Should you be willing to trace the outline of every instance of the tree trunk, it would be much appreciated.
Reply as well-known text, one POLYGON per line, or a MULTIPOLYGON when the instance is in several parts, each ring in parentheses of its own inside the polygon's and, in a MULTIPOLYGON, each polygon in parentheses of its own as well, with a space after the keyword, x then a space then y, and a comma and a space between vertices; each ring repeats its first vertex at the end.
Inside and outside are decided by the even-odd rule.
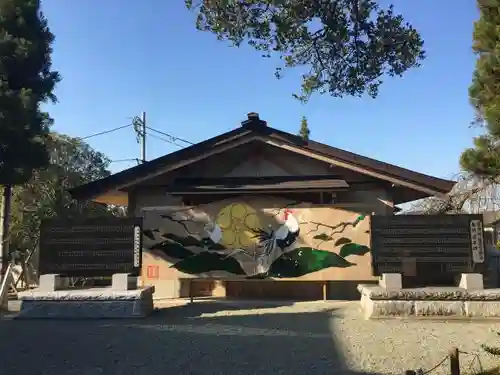
POLYGON ((11 205, 12 189, 12 185, 4 185, 1 200, 0 223, 0 249, 1 271, 1 275, 4 275, 9 263, 9 231, 10 221, 11 205))

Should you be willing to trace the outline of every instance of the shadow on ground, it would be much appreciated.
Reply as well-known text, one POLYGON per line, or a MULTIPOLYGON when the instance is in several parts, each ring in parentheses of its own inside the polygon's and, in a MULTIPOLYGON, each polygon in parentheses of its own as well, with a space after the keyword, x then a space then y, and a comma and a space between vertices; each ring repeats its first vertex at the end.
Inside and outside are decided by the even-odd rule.
POLYGON ((331 326, 342 312, 336 309, 322 311, 296 312, 286 306, 277 311, 277 304, 261 303, 244 303, 196 302, 191 304, 161 309, 145 320, 58 321, 50 320, 0 320, 0 348, 2 355, 0 362, 0 374, 32 375, 91 374, 121 375, 162 374, 226 374, 230 375, 241 374, 362 374, 346 368, 344 356, 331 332, 331 326))

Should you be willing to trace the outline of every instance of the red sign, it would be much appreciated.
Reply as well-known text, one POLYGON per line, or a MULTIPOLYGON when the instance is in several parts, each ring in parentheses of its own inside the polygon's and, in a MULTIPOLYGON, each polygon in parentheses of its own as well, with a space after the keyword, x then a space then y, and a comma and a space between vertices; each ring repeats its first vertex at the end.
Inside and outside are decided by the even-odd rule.
POLYGON ((149 265, 147 268, 147 278, 150 279, 158 279, 159 277, 159 266, 155 265, 149 265))

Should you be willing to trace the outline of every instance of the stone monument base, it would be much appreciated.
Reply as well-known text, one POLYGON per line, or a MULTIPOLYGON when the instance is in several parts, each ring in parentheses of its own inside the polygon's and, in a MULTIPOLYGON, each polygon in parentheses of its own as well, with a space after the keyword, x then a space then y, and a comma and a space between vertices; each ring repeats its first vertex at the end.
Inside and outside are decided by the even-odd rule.
POLYGON ((154 286, 149 286, 141 289, 122 291, 114 291, 110 288, 94 288, 86 290, 70 290, 46 292, 35 289, 30 291, 20 292, 18 297, 21 302, 21 309, 16 318, 32 319, 36 318, 65 319, 136 318, 143 318, 149 315, 153 310, 153 300, 154 286))
POLYGON ((405 289, 401 287, 400 277, 395 274, 383 275, 380 285, 359 285, 358 289, 361 294, 361 306, 365 319, 399 317, 446 317, 451 318, 455 317, 474 318, 500 318, 500 289, 483 289, 483 283, 482 276, 478 274, 463 274, 459 287, 441 287, 411 288, 405 289), (382 280, 392 280, 386 284, 382 280))
POLYGON ((153 311, 153 300, 154 286, 148 286, 141 288, 136 287, 135 279, 126 274, 114 274, 112 280, 112 286, 107 288, 95 288, 80 290, 59 290, 64 284, 64 280, 57 275, 41 275, 39 288, 18 293, 18 298, 21 302, 21 309, 16 318, 27 319, 41 318, 50 319, 91 319, 114 318, 144 318, 153 311))

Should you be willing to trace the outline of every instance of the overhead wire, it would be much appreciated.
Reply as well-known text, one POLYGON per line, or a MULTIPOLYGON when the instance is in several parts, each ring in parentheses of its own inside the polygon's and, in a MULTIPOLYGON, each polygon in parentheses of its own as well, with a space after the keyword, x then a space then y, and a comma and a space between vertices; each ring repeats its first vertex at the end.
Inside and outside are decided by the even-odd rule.
POLYGON ((190 145, 194 145, 194 143, 179 137, 177 137, 162 131, 156 129, 148 126, 146 126, 146 128, 152 131, 162 135, 168 138, 172 141, 174 142, 176 141, 180 141, 190 145))
MULTIPOLYGON (((148 126, 146 126, 147 129, 157 134, 153 134, 149 133, 148 136, 171 144, 181 148, 186 147, 177 143, 179 141, 189 145, 194 145, 194 143, 184 139, 162 131, 148 126), (163 137, 156 135, 159 134, 163 136, 163 137)), ((85 140, 99 136, 115 132, 133 126, 133 123, 129 123, 121 126, 95 133, 82 137, 78 137, 75 139, 81 140, 85 140)), ((125 162, 129 162, 134 161, 138 162, 140 160, 137 158, 130 158, 126 159, 110 160, 111 163, 125 162)))
MULTIPOLYGON (((174 144, 180 147, 183 147, 174 142, 180 141, 190 145, 194 145, 194 143, 184 139, 165 132, 159 130, 148 126, 146 126, 147 129, 159 134, 163 136, 169 138, 167 139, 153 135, 152 133, 148 135, 166 142, 174 144)), ((131 123, 96 133, 91 134, 87 136, 80 137, 75 138, 79 140, 84 140, 95 137, 107 134, 123 129, 133 126, 133 124, 131 123)))
MULTIPOLYGON (((75 139, 80 140, 84 140, 95 137, 115 132, 119 130, 127 128, 132 126, 134 124, 128 124, 120 126, 114 128, 92 134, 87 136, 82 137, 78 137, 75 139)), ((134 161, 138 162, 139 158, 129 158, 125 159, 121 159, 111 160, 110 163, 129 162, 134 161)))
POLYGON ((164 138, 156 135, 154 134, 148 134, 148 136, 153 138, 156 139, 164 141, 164 142, 172 144, 180 148, 183 148, 184 146, 178 144, 173 141, 164 138))
POLYGON ((110 129, 96 133, 83 137, 77 137, 78 140, 84 140, 98 136, 104 135, 107 134, 132 126, 132 124, 127 124, 122 126, 121 126, 110 129))

